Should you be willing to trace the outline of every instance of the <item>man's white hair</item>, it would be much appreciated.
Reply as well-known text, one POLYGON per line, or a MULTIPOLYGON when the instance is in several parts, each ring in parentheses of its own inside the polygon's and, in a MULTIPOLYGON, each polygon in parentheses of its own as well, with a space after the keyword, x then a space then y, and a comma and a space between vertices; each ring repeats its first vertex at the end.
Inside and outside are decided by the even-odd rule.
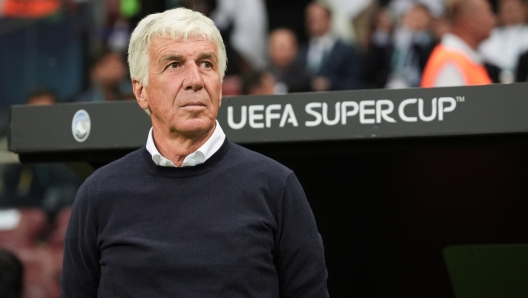
POLYGON ((202 37, 207 41, 213 42, 217 46, 219 68, 221 77, 223 79, 227 65, 227 59, 225 47, 219 31, 211 19, 198 12, 181 7, 149 15, 140 21, 131 36, 128 49, 128 60, 131 77, 137 79, 142 86, 147 86, 148 82, 149 55, 148 51, 151 40, 156 37, 169 38, 175 40, 183 39, 185 41, 190 37, 202 37))

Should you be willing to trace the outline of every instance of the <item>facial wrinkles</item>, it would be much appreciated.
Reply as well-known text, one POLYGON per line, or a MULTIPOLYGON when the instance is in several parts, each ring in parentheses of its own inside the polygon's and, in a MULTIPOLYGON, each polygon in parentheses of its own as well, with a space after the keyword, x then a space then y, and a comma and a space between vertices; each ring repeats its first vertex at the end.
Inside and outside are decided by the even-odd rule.
MULTIPOLYGON (((201 65, 190 65, 191 62, 196 63, 202 59, 207 59, 212 53, 201 53, 210 49, 206 46, 199 45, 201 46, 196 49, 193 47, 186 46, 197 41, 182 42, 183 46, 180 52, 174 52, 174 41, 166 39, 158 42, 162 45, 157 47, 157 51, 153 55, 156 59, 156 68, 152 73, 158 76, 162 76, 169 66, 170 64, 175 62, 181 64, 185 71, 199 72, 192 75, 199 75, 201 80, 203 81, 203 76, 207 76, 207 73, 202 73, 201 65), (185 69, 187 67, 198 67, 198 69, 185 69)), ((177 89, 181 91, 183 83, 185 83, 186 77, 184 77, 173 81, 178 81, 179 85, 177 89)), ((212 59, 214 66, 213 70, 217 70, 217 59, 212 59)), ((169 81, 171 73, 167 74, 169 81)), ((176 93, 174 100, 176 100, 176 93)), ((175 73, 174 76, 178 76, 175 73)))
POLYGON ((182 63, 184 71, 192 71, 194 75, 199 76, 199 78, 191 78, 195 80, 202 80, 198 83, 195 82, 191 83, 185 81, 190 77, 182 73, 176 74, 172 74, 168 73, 166 77, 156 80, 162 83, 179 84, 172 89, 176 92, 172 96, 172 106, 175 107, 180 105, 184 105, 189 102, 197 99, 205 104, 208 109, 212 108, 217 104, 215 100, 220 101, 220 94, 215 93, 219 87, 220 79, 216 82, 211 76, 220 76, 218 72, 218 60, 214 44, 210 43, 203 44, 202 40, 191 40, 187 42, 182 42, 183 47, 174 47, 174 40, 161 40, 153 53, 153 61, 157 61, 155 71, 151 72, 157 76, 163 76, 163 73, 168 65, 173 62, 177 62, 182 63), (202 65, 198 63, 204 60, 210 60, 213 64, 212 69, 201 69, 202 65), (202 84, 200 90, 185 90, 186 84, 202 84), (180 60, 164 59, 171 56, 180 57, 180 60), (196 47, 191 45, 196 42, 202 42, 196 47), (206 97, 201 89, 205 89, 206 97), (183 97, 179 96, 184 91, 183 97), (187 67, 192 67, 192 69, 186 68, 187 67))

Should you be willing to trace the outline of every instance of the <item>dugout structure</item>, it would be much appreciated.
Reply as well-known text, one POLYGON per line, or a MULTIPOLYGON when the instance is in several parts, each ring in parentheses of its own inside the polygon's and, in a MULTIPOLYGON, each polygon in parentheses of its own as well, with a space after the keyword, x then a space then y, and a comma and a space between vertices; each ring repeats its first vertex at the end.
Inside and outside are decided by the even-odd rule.
MULTIPOLYGON (((528 243, 528 82, 519 84, 419 89, 350 91, 318 93, 304 93, 276 96, 245 96, 224 98, 218 120, 230 140, 271 157, 294 170, 303 186, 313 210, 324 242, 329 278, 329 292, 334 297, 377 297, 388 296, 425 297, 455 297, 442 252, 446 247, 455 245, 514 244, 528 243)), ((121 102, 58 104, 53 106, 12 106, 10 114, 10 150, 18 153, 22 162, 68 162, 86 176, 95 169, 145 144, 150 124, 149 116, 133 102, 121 102)))

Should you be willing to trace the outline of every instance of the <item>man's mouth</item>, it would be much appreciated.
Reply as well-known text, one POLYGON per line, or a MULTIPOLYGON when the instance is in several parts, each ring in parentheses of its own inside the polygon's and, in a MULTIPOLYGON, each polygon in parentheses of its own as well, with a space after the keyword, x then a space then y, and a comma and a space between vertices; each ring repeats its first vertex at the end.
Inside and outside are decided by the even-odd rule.
POLYGON ((205 107, 206 105, 200 102, 191 102, 187 103, 181 106, 184 107, 205 107))

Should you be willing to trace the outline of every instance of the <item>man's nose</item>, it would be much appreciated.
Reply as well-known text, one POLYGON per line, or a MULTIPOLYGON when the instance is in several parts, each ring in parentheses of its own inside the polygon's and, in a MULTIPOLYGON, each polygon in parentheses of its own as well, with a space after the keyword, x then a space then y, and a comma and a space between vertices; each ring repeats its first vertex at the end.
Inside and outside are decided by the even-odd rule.
POLYGON ((199 69, 199 66, 194 63, 190 63, 185 66, 184 81, 184 89, 187 90, 197 91, 203 88, 204 84, 202 76, 199 69))

